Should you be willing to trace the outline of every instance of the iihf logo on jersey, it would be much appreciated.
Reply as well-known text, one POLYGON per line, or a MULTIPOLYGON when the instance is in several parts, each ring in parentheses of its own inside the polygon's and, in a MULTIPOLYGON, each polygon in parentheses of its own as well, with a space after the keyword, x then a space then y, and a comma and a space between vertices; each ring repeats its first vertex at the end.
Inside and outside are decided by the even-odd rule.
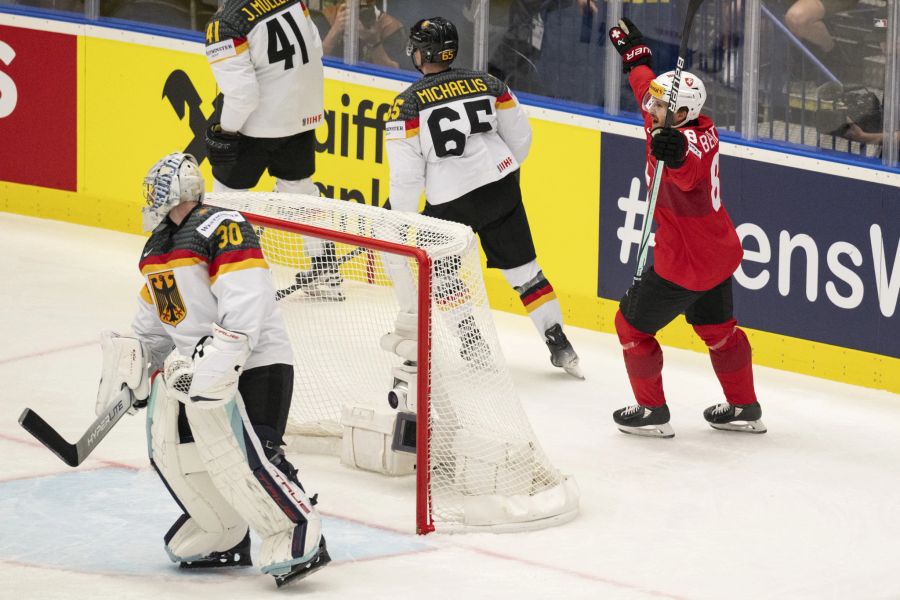
POLYGON ((323 122, 324 118, 324 114, 320 114, 316 115, 310 116, 302 118, 302 123, 304 127, 309 125, 316 124, 323 122))
POLYGON ((186 317, 186 307, 178 289, 173 270, 170 270, 152 274, 148 276, 154 296, 154 300, 160 320, 167 325, 175 326, 186 317))
POLYGON ((201 110, 202 100, 199 93, 187 74, 181 70, 175 70, 168 77, 163 88, 162 97, 168 99, 179 120, 184 118, 187 106, 188 122, 193 137, 183 152, 194 156, 201 164, 207 155, 205 139, 205 132, 210 122, 219 122, 222 103, 220 94, 213 102, 213 113, 208 119, 201 110))

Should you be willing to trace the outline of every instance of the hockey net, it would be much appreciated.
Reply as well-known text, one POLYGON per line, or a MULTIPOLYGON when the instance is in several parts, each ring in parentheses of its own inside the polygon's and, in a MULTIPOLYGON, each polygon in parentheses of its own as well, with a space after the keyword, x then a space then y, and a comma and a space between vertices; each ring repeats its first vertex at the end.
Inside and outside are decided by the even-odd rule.
POLYGON ((390 412, 387 397, 395 382, 391 375, 405 360, 379 346, 380 337, 394 329, 400 305, 383 260, 389 254, 403 257, 415 283, 418 325, 417 373, 414 377, 416 422, 414 455, 417 497, 417 532, 478 530, 509 531, 539 528, 564 522, 577 514, 578 492, 573 478, 561 474, 549 461, 535 436, 517 396, 499 344, 484 285, 477 243, 470 228, 456 223, 349 202, 291 194, 244 192, 208 194, 205 203, 239 211, 258 227, 261 244, 277 289, 287 294, 278 300, 293 345, 295 370, 294 394, 286 433, 304 438, 339 438, 344 433, 348 407, 390 412), (304 249, 310 237, 334 241, 341 282, 336 288, 300 289, 298 275, 311 269, 310 257, 304 249))

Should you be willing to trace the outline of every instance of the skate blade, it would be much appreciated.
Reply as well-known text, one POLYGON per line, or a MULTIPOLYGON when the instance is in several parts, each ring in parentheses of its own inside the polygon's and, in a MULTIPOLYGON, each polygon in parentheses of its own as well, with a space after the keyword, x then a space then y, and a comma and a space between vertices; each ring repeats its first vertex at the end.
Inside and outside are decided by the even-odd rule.
POLYGON ((188 570, 205 569, 214 569, 231 568, 248 566, 252 566, 251 554, 247 553, 241 555, 240 559, 233 561, 209 560, 200 560, 189 562, 183 562, 179 563, 179 568, 188 570))
POLYGON ((709 423, 712 428, 725 431, 733 431, 757 434, 767 433, 767 428, 760 419, 756 421, 739 421, 728 423, 717 424, 715 423, 709 423))
POLYGON ((618 429, 622 432, 627 434, 645 437, 672 438, 675 434, 673 429, 669 423, 657 425, 648 425, 641 427, 632 427, 621 425, 617 425, 618 429))
POLYGON ((571 366, 563 367, 564 371, 568 374, 580 380, 585 380, 585 376, 580 366, 576 364, 571 366))
POLYGON ((310 299, 327 302, 342 302, 346 300, 346 296, 339 290, 323 289, 313 289, 309 290, 304 290, 305 297, 310 299))
POLYGON ((277 588, 281 588, 287 585, 298 581, 305 578, 321 569, 332 561, 326 547, 324 537, 320 540, 319 550, 315 557, 302 567, 283 576, 279 576, 275 578, 277 588))

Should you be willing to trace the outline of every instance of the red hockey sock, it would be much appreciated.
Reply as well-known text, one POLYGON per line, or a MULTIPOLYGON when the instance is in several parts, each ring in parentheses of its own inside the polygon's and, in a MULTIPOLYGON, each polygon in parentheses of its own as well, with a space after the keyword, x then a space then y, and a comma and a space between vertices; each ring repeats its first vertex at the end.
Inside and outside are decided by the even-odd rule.
POLYGON ((615 326, 621 344, 626 368, 633 391, 638 404, 651 408, 659 407, 665 403, 661 374, 663 363, 663 357, 661 349, 657 341, 653 335, 639 331, 626 321, 621 311, 617 311, 615 318, 615 326))
POLYGON ((752 350, 745 333, 737 327, 735 318, 724 323, 713 325, 693 325, 694 330, 704 341, 708 347, 712 365, 728 402, 736 405, 751 404, 757 401, 754 389, 752 369, 752 350))

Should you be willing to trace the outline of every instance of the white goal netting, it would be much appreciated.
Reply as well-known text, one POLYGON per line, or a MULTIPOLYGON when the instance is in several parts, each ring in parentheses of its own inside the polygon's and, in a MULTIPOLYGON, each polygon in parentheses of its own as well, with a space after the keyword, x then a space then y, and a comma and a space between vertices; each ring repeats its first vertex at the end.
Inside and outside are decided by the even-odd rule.
MULTIPOLYGON (((393 385, 392 373, 404 360, 379 346, 380 337, 393 330, 402 302, 385 268, 386 248, 393 244, 424 250, 431 260, 430 293, 424 301, 431 336, 417 341, 427 349, 427 373, 420 363, 417 378, 428 377, 426 398, 418 398, 417 428, 424 427, 421 406, 427 406, 427 454, 417 448, 419 515, 419 531, 448 531, 473 528, 520 529, 548 526, 575 516, 578 504, 576 484, 553 467, 541 448, 518 399, 501 351, 484 286, 476 238, 468 227, 415 214, 400 213, 366 205, 298 195, 253 192, 208 194, 205 203, 240 211, 257 224, 263 251, 282 297, 278 299, 294 348, 295 386, 287 434, 303 436, 342 436, 342 409, 346 406, 388 407, 387 396, 393 385), (321 245, 309 236, 334 240, 333 250, 326 243, 325 264, 332 264, 332 275, 324 280, 310 277, 315 267, 307 249, 321 245)), ((403 257, 417 294, 421 294, 419 264, 413 257, 403 257)))

